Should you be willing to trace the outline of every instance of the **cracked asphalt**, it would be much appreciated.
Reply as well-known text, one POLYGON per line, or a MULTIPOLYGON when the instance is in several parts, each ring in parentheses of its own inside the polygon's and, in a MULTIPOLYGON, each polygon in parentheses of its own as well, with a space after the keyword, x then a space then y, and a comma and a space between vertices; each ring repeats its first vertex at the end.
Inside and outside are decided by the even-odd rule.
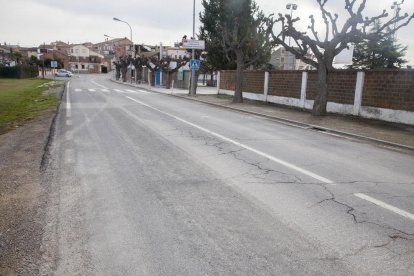
POLYGON ((281 124, 256 116, 218 108, 200 103, 112 83, 103 75, 85 75, 71 79, 58 115, 45 173, 50 181, 52 189, 47 210, 48 222, 43 240, 45 251, 40 267, 41 274, 72 275, 348 275, 414 275, 414 220, 410 218, 414 211, 414 155, 281 124), (363 194, 386 204, 381 206, 355 195, 363 194))

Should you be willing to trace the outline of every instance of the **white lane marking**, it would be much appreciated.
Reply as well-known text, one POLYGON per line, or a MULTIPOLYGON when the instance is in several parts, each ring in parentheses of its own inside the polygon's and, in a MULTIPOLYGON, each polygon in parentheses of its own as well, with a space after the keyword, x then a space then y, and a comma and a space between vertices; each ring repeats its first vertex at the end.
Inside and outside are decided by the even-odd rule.
POLYGON ((92 79, 91 82, 100 87, 104 89, 108 89, 108 87, 102 85, 94 81, 94 79, 92 79))
POLYGON ((66 88, 67 89, 66 94, 66 117, 71 117, 71 105, 69 97, 70 89, 70 82, 68 82, 66 88))
POLYGON ((212 131, 173 115, 158 109, 147 104, 132 98, 128 96, 124 96, 127 98, 139 104, 159 112, 175 119, 191 126, 209 134, 218 137, 218 138, 250 151, 253 152, 274 162, 282 165, 286 167, 311 177, 325 183, 331 184, 335 183, 333 181, 312 172, 305 169, 299 167, 283 160, 270 155, 243 144, 212 131))
POLYGON ((88 89, 88 91, 93 92, 97 91, 94 89, 88 89))
POLYGON ((105 93, 111 92, 107 89, 101 89, 102 92, 107 92, 105 93))
POLYGON ((147 94, 151 94, 153 93, 143 90, 139 89, 141 90, 138 90, 139 92, 147 94))
POLYGON ((134 90, 126 89, 125 91, 133 93, 135 93, 140 92, 138 93, 152 94, 150 92, 142 90, 134 90))
POLYGON ((69 126, 73 125, 72 124, 72 120, 67 119, 66 121, 66 125, 69 126))
POLYGON ((414 214, 412 214, 408 212, 393 206, 381 201, 371 197, 362 193, 355 193, 354 195, 360 198, 368 201, 381 207, 398 214, 409 219, 414 220, 414 214))
POLYGON ((77 92, 81 92, 82 90, 83 89, 76 88, 75 91, 77 92))
POLYGON ((119 89, 112 89, 117 92, 122 92, 120 93, 125 92, 119 89))

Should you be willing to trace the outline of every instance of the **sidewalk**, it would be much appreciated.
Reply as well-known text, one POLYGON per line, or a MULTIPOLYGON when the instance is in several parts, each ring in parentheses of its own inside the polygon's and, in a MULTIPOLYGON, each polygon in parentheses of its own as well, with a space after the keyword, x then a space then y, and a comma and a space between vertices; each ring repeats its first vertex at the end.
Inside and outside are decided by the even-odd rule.
POLYGON ((145 89, 156 92, 205 103, 261 116, 313 130, 327 132, 331 134, 343 136, 350 139, 363 140, 385 146, 414 151, 414 126, 386 122, 375 120, 366 119, 354 116, 348 116, 336 114, 332 114, 322 117, 311 116, 310 111, 287 107, 269 103, 247 100, 240 104, 236 104, 232 102, 232 97, 224 95, 217 95, 217 87, 197 87, 197 96, 189 96, 188 90, 180 89, 168 89, 156 87, 152 87, 148 85, 139 85, 124 83, 128 85, 145 89))

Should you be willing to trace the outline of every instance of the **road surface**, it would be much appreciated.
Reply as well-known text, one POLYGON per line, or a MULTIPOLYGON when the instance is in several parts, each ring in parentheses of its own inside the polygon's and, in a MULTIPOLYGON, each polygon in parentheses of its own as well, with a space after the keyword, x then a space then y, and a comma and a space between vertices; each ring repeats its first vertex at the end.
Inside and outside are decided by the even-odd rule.
POLYGON ((50 200, 48 232, 44 239, 45 254, 41 272, 53 271, 56 275, 345 275, 414 275, 414 159, 412 154, 398 152, 310 130, 274 122, 270 120, 111 82, 106 75, 87 75, 73 78, 69 83, 56 122, 48 169, 53 187, 53 195, 50 200))

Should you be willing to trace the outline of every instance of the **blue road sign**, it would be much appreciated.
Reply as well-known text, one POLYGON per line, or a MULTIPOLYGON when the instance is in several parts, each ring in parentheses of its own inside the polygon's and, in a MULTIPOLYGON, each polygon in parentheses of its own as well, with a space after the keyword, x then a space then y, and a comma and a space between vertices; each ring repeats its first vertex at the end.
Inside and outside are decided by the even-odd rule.
POLYGON ((193 70, 193 69, 195 70, 199 70, 200 68, 200 60, 192 59, 190 61, 190 69, 193 70))

